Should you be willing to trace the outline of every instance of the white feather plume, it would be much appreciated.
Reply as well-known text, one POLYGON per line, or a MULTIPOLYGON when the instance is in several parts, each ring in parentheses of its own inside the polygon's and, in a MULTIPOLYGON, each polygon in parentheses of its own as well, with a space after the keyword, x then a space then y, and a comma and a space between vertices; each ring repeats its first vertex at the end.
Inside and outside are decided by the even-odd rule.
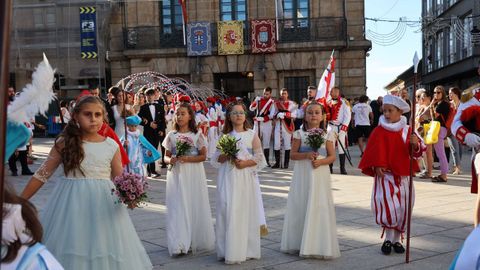
POLYGON ((44 114, 48 109, 50 103, 55 97, 53 90, 53 84, 55 80, 54 75, 55 71, 51 66, 44 53, 43 55, 43 61, 39 63, 32 75, 32 83, 26 85, 15 99, 8 107, 8 119, 14 122, 20 123, 29 122, 38 114, 44 114))

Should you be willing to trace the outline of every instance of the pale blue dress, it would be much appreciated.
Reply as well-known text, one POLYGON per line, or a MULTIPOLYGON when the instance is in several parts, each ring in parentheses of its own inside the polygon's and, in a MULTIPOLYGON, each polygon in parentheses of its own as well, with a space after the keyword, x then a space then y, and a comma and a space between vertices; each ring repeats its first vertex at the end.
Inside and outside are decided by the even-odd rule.
MULTIPOLYGON (((111 193, 115 186, 111 180, 111 162, 119 146, 111 138, 107 138, 101 143, 83 142, 85 157, 81 164, 85 177, 79 172, 74 175, 70 174, 58 180, 55 188, 51 195, 41 218, 44 229, 44 244, 63 266, 65 269, 74 270, 79 269, 90 270, 153 269, 150 260, 136 232, 125 205, 118 202, 117 196, 111 193)), ((54 151, 36 173, 35 177, 43 181, 50 176, 58 165, 58 156, 54 151)))

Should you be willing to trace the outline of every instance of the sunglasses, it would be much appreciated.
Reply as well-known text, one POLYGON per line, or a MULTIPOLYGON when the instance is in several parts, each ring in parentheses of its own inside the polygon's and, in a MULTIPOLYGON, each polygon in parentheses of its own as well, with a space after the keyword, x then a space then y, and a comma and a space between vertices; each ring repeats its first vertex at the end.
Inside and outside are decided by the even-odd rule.
POLYGON ((438 91, 434 91, 434 94, 439 94, 443 92, 438 91))
POLYGON ((246 115, 246 112, 242 111, 234 111, 230 112, 230 114, 231 116, 235 116, 246 115))

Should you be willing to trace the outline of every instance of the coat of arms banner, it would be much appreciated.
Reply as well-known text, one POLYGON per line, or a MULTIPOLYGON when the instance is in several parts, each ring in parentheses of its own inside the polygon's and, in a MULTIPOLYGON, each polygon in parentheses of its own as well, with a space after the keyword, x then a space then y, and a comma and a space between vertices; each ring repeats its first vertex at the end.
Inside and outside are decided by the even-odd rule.
POLYGON ((243 21, 224 21, 222 22, 218 22, 217 26, 218 28, 218 55, 244 54, 243 28, 243 21))
POLYGON ((275 33, 276 35, 275 21, 271 20, 252 20, 251 23, 252 37, 251 35, 252 49, 252 53, 270 53, 276 51, 276 44, 275 33))
POLYGON ((189 23, 187 26, 187 56, 200 56, 211 55, 212 53, 211 28, 211 24, 208 22, 197 22, 193 23, 189 23))

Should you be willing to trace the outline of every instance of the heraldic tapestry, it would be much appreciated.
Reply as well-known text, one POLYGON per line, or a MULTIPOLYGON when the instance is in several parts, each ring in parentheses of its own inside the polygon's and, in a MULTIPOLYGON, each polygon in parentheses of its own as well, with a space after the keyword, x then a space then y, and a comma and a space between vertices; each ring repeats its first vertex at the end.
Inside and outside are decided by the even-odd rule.
POLYGON ((222 22, 218 22, 218 55, 244 54, 243 33, 243 21, 224 21, 222 22))
POLYGON ((275 34, 276 36, 275 22, 272 20, 251 20, 252 36, 251 40, 252 42, 252 53, 268 53, 276 51, 276 41, 275 34))
POLYGON ((211 25, 209 22, 196 22, 194 23, 189 23, 187 26, 187 56, 199 56, 212 55, 211 25))

